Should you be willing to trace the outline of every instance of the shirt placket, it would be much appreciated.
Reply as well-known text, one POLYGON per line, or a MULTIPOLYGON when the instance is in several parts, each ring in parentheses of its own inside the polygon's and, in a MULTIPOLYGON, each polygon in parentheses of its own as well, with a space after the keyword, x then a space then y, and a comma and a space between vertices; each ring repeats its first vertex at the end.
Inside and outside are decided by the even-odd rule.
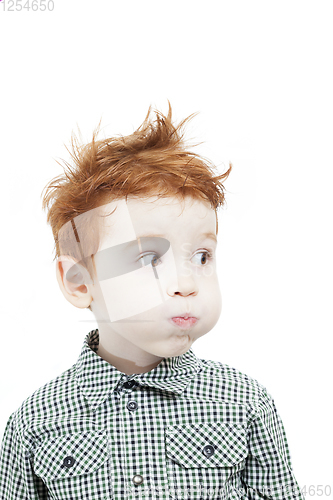
POLYGON ((146 455, 147 450, 151 447, 149 432, 145 432, 140 426, 142 419, 138 417, 137 413, 142 411, 143 398, 139 390, 134 390, 138 385, 133 378, 134 377, 123 374, 119 381, 115 390, 115 397, 117 401, 118 410, 114 428, 116 432, 115 438, 115 446, 120 450, 121 468, 118 472, 122 475, 122 480, 118 485, 114 485, 114 490, 116 494, 115 498, 125 498, 129 500, 141 498, 155 498, 150 492, 150 476, 146 473, 150 468, 149 460, 150 452, 146 455), (137 437, 141 435, 141 440, 137 437))

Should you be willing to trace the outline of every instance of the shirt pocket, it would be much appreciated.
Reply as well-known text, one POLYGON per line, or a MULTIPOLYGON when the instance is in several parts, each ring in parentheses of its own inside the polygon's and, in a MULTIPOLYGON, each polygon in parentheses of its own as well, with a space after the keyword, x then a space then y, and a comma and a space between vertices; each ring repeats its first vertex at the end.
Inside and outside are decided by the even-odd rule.
POLYGON ((241 424, 235 424, 218 422, 187 424, 169 426, 165 431, 165 439, 167 462, 168 485, 170 492, 170 498, 189 498, 193 499, 206 498, 230 498, 225 494, 229 479, 233 477, 233 484, 237 484, 237 476, 244 468, 248 452, 245 426, 241 424))
POLYGON ((109 468, 108 437, 105 431, 91 431, 84 433, 65 435, 50 438, 42 443, 37 449, 34 456, 34 473, 41 478, 46 485, 53 500, 79 500, 86 499, 101 500, 105 498, 111 498, 109 468))

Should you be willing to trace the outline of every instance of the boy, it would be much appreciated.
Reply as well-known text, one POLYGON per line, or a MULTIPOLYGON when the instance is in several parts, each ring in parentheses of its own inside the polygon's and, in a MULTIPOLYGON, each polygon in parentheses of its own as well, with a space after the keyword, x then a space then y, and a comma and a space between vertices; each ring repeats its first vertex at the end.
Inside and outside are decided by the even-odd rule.
POLYGON ((95 141, 81 148, 72 139, 74 167, 56 182, 51 182, 43 201, 55 239, 57 281, 66 299, 76 307, 91 309, 99 326, 87 335, 77 363, 34 393, 9 417, 1 449, 0 496, 2 500, 26 499, 81 500, 152 498, 226 499, 303 498, 292 472, 288 447, 282 422, 266 389, 255 380, 220 362, 198 359, 191 348, 195 340, 209 332, 218 321, 221 310, 221 298, 216 272, 217 208, 225 203, 221 180, 228 178, 231 168, 223 175, 215 176, 208 162, 184 148, 182 129, 186 120, 176 127, 172 124, 171 105, 167 117, 158 112, 153 121, 150 108, 142 125, 132 135, 95 141))

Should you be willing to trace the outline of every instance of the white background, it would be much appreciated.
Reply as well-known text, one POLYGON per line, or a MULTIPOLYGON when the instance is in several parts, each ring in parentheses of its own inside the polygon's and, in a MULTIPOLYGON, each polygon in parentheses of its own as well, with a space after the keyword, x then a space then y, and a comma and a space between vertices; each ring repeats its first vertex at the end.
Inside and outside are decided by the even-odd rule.
POLYGON ((52 234, 41 206, 41 192, 48 181, 64 172, 55 160, 70 158, 64 146, 78 126, 87 142, 101 117, 104 136, 131 133, 142 123, 150 104, 166 113, 169 98, 176 122, 196 111, 200 112, 188 129, 187 138, 205 143, 194 150, 210 158, 222 174, 232 161, 234 169, 225 184, 227 204, 219 213, 218 269, 223 303, 221 318, 214 329, 194 344, 193 351, 201 358, 218 360, 233 366, 260 381, 273 397, 286 428, 295 474, 300 486, 330 485, 333 491, 332 464, 332 372, 331 368, 332 306, 332 216, 333 160, 332 147, 333 83, 332 60, 332 1, 169 1, 76 1, 54 0, 54 11, 4 11, 0 2, 1 82, 1 114, 0 123, 1 157, 1 344, 0 377, 1 388, 0 439, 10 414, 36 389, 76 363, 86 333, 96 327, 91 311, 76 309, 64 299, 56 282, 52 234))

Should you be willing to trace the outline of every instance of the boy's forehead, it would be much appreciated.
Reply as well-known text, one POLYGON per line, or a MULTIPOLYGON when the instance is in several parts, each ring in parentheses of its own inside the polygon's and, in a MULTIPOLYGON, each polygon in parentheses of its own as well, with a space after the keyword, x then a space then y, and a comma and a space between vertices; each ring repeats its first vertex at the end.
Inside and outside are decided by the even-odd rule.
POLYGON ((100 207, 100 214, 103 218, 103 237, 99 249, 100 250, 134 240, 139 237, 158 236, 169 238, 177 238, 177 235, 190 238, 197 236, 199 232, 216 234, 216 219, 215 212, 211 207, 209 203, 187 197, 182 201, 176 197, 160 198, 156 196, 143 199, 132 198, 116 200, 100 207))

